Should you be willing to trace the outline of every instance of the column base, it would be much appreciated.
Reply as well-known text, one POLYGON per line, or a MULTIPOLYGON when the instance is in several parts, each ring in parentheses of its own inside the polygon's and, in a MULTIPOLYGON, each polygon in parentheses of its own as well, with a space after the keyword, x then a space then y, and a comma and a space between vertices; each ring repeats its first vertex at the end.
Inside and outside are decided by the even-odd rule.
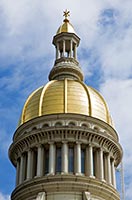
POLYGON ((61 172, 61 175, 69 175, 69 173, 67 172, 61 172))
POLYGON ((53 173, 47 173, 46 176, 52 176, 56 174, 52 172, 53 173))
POLYGON ((91 178, 95 179, 95 176, 91 175, 88 177, 91 178))
POLYGON ((75 173, 76 176, 84 176, 86 175, 80 172, 79 173, 75 173))

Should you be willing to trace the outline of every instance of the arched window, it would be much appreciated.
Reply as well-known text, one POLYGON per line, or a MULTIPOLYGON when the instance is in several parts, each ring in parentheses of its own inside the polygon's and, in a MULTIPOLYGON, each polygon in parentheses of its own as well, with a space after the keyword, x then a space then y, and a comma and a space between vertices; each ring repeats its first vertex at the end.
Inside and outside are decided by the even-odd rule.
POLYGON ((37 130, 37 127, 33 127, 32 130, 33 131, 37 130))
POLYGON ((46 175, 49 171, 49 148, 46 148, 45 151, 45 173, 46 175))
POLYGON ((81 126, 84 128, 88 128, 87 124, 83 123, 81 126))
POLYGON ((94 130, 97 132, 99 132, 99 127, 95 126, 94 125, 94 130))
POLYGON ((71 123, 70 121, 68 125, 71 127, 73 127, 77 125, 75 123, 71 121, 71 123))
POLYGON ((68 152, 68 171, 70 172, 74 172, 74 147, 69 147, 68 152))
POLYGON ((60 122, 56 122, 55 126, 58 127, 62 126, 62 123, 60 122))
POLYGON ((61 147, 57 147, 56 150, 56 172, 61 172, 61 164, 62 160, 61 157, 62 159, 61 154, 61 147))
POLYGON ((49 124, 47 123, 43 125, 43 128, 48 128, 49 126, 49 124))

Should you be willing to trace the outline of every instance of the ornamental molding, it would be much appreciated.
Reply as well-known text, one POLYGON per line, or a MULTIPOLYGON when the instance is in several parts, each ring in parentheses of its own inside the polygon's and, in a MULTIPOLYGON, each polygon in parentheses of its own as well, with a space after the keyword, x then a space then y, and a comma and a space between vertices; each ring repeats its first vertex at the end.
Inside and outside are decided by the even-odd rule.
POLYGON ((67 190, 70 194, 70 192, 74 192, 78 191, 78 193, 82 194, 82 192, 87 191, 91 193, 92 194, 96 194, 97 196, 95 197, 98 197, 98 195, 103 199, 120 200, 118 192, 113 187, 102 181, 100 181, 96 179, 78 175, 53 175, 55 176, 50 175, 52 176, 42 177, 36 177, 36 178, 29 181, 26 181, 22 184, 16 187, 12 194, 12 200, 25 200, 24 197, 28 198, 28 194, 30 198, 33 197, 37 196, 38 193, 43 191, 47 194, 46 195, 53 193, 51 192, 61 192, 65 193, 67 190))

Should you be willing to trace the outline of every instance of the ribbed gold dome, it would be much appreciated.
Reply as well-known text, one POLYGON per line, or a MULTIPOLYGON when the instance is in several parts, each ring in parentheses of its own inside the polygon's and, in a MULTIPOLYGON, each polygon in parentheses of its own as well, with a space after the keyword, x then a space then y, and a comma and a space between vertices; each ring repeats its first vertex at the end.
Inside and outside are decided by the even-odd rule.
POLYGON ((71 33, 75 33, 74 27, 72 25, 69 21, 64 21, 64 23, 58 28, 60 29, 58 29, 56 34, 63 33, 64 32, 71 33))
POLYGON ((58 28, 60 29, 58 29, 56 34, 63 33, 75 33, 74 27, 73 26, 69 21, 68 16, 70 16, 69 12, 70 14, 70 11, 66 10, 65 12, 64 10, 64 15, 62 15, 66 18, 62 21, 65 22, 58 28))
POLYGON ((90 87, 85 85, 82 81, 74 80, 69 80, 65 78, 64 80, 54 80, 49 82, 44 86, 41 87, 33 92, 28 98, 24 106, 20 120, 20 125, 27 121, 37 117, 40 116, 49 114, 66 113, 72 113, 81 114, 94 117, 104 121, 110 125, 112 125, 112 121, 106 104, 103 98, 97 91, 90 87))

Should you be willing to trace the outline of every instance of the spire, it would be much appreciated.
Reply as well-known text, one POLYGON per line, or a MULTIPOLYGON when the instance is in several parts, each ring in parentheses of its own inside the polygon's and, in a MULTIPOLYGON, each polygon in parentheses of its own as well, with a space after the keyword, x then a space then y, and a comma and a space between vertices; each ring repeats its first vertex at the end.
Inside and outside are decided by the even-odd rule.
POLYGON ((67 8, 64 12, 63 16, 65 17, 63 21, 64 22, 59 28, 56 34, 53 39, 53 44, 55 45, 56 51, 56 57, 54 66, 51 71, 49 75, 49 80, 58 79, 70 78, 71 79, 83 80, 83 74, 78 62, 77 57, 77 48, 79 45, 80 39, 76 34, 72 25, 69 21, 68 17, 70 16, 70 11, 67 10, 67 8))

